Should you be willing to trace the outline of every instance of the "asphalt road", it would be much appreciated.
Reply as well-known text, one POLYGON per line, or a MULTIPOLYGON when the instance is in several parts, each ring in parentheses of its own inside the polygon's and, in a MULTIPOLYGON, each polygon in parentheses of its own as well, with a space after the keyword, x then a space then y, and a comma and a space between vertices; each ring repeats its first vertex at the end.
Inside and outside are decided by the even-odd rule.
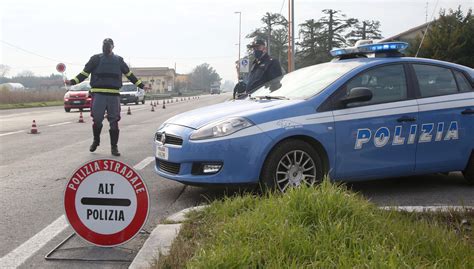
MULTIPOLYGON (((126 261, 117 262, 112 260, 132 260, 147 237, 146 231, 150 231, 167 216, 184 208, 201 204, 223 195, 224 190, 193 187, 187 187, 181 184, 161 178, 155 174, 152 162, 139 171, 147 184, 150 193, 151 211, 143 233, 121 247, 105 249, 91 246, 79 238, 73 237, 50 256, 59 259, 102 259, 107 261, 45 260, 44 256, 73 232, 64 220, 63 195, 66 180, 76 167, 92 159, 101 158, 111 158, 106 122, 102 136, 101 145, 95 153, 91 153, 87 150, 91 142, 91 121, 88 111, 84 113, 86 124, 77 123, 79 115, 76 109, 70 113, 65 113, 62 107, 0 110, 0 257, 0 261, 21 263, 21 268, 126 268, 130 262, 126 261), (37 123, 40 134, 35 135, 28 134, 33 118, 37 123)), ((458 172, 447 175, 434 175, 349 183, 349 187, 365 196, 378 205, 474 205, 474 188, 467 186, 458 172)), ((169 117, 191 109, 224 101, 229 98, 229 94, 203 96, 199 99, 169 104, 164 111, 160 105, 156 112, 150 112, 150 105, 130 105, 133 115, 126 115, 127 106, 122 107, 121 133, 119 148, 122 154, 118 159, 132 166, 154 156, 153 143, 153 135, 158 126, 169 117)), ((0 263, 0 268, 7 266, 7 263, 0 263)))

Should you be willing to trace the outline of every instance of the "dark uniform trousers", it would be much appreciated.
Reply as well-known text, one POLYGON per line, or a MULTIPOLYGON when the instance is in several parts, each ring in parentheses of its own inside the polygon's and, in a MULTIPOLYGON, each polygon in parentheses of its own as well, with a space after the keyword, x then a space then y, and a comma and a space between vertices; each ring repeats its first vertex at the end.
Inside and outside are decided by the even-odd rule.
POLYGON ((121 119, 120 114, 121 110, 120 101, 120 96, 116 95, 97 93, 92 93, 92 102, 91 115, 93 119, 93 127, 101 129, 103 125, 103 123, 105 112, 107 112, 107 119, 109 122, 110 130, 119 130, 118 123, 121 119))

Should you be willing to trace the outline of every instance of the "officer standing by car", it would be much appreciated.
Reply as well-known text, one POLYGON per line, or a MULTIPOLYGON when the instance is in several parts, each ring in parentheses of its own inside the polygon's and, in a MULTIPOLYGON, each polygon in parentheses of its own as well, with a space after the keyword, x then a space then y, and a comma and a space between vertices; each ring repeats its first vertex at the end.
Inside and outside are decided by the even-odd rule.
POLYGON ((246 93, 249 94, 253 93, 259 87, 275 78, 282 76, 282 70, 280 64, 278 60, 274 59, 267 53, 267 49, 265 41, 261 39, 257 39, 252 43, 248 47, 253 49, 253 54, 255 58, 252 64, 251 70, 249 74, 246 89, 246 93))
POLYGON ((91 113, 93 120, 93 142, 90 147, 90 151, 94 152, 100 144, 100 134, 102 129, 105 111, 107 111, 107 117, 110 127, 109 131, 111 144, 111 153, 115 156, 120 156, 118 149, 119 130, 118 123, 120 119, 120 94, 119 90, 122 86, 122 73, 133 83, 143 90, 144 85, 130 70, 123 58, 113 53, 114 43, 112 39, 106 38, 103 42, 103 53, 94 55, 89 60, 81 73, 71 80, 65 82, 67 85, 74 85, 80 83, 91 75, 91 82, 90 80, 92 98, 91 113))
POLYGON ((238 82, 235 86, 233 90, 233 99, 238 99, 240 95, 245 93, 246 89, 246 84, 244 82, 242 77, 239 77, 239 81, 238 82))

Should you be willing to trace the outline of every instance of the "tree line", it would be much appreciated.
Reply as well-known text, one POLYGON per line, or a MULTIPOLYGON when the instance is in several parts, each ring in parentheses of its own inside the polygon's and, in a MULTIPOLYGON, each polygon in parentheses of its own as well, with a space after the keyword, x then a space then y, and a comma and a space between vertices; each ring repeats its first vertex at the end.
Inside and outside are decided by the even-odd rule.
MULTIPOLYGON (((375 20, 364 20, 347 17, 342 11, 333 9, 322 9, 323 16, 319 20, 309 19, 300 24, 298 34, 295 51, 296 68, 299 68, 329 61, 330 59, 329 51, 334 48, 354 45, 355 42, 360 39, 381 39, 380 22, 375 20)), ((260 38, 266 40, 268 44, 269 54, 273 57, 279 60, 283 68, 287 71, 288 61, 287 57, 288 49, 288 20, 281 14, 267 12, 261 19, 262 27, 256 29, 246 36, 248 38, 260 38)))
MULTIPOLYGON (((295 59, 296 69, 328 61, 332 58, 328 52, 334 48, 353 46, 357 40, 366 39, 382 39, 379 21, 347 17, 342 11, 333 9, 324 9, 322 18, 316 19, 309 19, 298 25, 299 29, 296 37, 295 59)), ((401 40, 410 43, 410 47, 406 52, 407 56, 415 56, 419 48, 418 57, 437 59, 474 67, 474 17, 470 8, 465 15, 460 6, 455 10, 440 9, 439 17, 432 22, 421 46, 421 36, 411 40, 401 40)), ((262 26, 248 34, 246 38, 260 38, 267 41, 270 55, 279 60, 283 68, 287 72, 288 62, 288 21, 282 14, 268 12, 261 18, 262 26)))

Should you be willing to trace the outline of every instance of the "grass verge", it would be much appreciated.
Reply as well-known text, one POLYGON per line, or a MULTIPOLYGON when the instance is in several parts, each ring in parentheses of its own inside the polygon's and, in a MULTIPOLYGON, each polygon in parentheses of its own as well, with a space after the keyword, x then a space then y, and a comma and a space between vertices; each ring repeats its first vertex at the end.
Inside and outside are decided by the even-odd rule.
POLYGON ((442 213, 425 213, 419 214, 380 210, 361 196, 348 191, 343 187, 325 182, 316 188, 302 188, 291 191, 285 195, 271 194, 261 196, 245 195, 216 201, 203 211, 192 213, 171 248, 170 255, 161 257, 154 268, 349 268, 474 268, 474 235, 468 223, 474 221, 474 212, 451 212, 446 215, 442 213))
POLYGON ((15 104, 0 104, 0 110, 5 109, 9 109, 28 108, 39 107, 56 106, 60 106, 64 104, 64 101, 62 100, 58 100, 60 101, 56 101, 36 102, 21 103, 15 104))

